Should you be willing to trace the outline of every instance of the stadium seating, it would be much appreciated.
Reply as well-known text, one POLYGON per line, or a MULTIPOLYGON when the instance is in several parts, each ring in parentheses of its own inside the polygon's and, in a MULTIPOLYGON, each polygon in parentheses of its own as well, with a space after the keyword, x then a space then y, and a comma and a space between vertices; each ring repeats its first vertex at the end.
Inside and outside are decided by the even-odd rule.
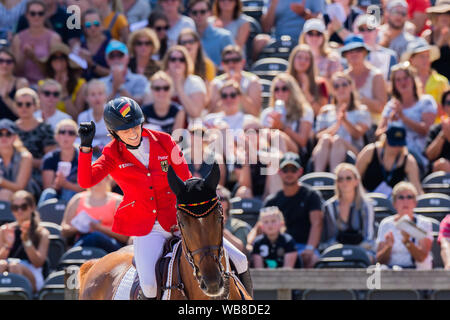
POLYGON ((250 31, 245 45, 246 59, 246 63, 247 61, 246 67, 248 68, 250 67, 252 63, 251 56, 253 48, 253 41, 254 39, 257 35, 262 33, 262 29, 261 25, 259 21, 250 16, 245 16, 244 14, 244 19, 246 19, 250 24, 250 31))
POLYGON ((302 176, 299 180, 299 182, 304 183, 310 185, 314 189, 320 192, 323 198, 327 200, 334 195, 335 186, 334 188, 336 178, 335 174, 327 172, 312 172, 302 176))
POLYGON ((433 269, 438 268, 443 268, 443 263, 441 255, 441 249, 440 245, 437 240, 438 239, 440 224, 438 220, 431 218, 427 217, 427 219, 431 221, 433 229, 433 242, 431 251, 433 258, 433 269))
POLYGON ((10 203, 5 201, 0 201, 0 225, 11 222, 15 221, 15 219, 13 215, 12 214, 10 207, 10 203))
POLYGON ((64 300, 64 292, 65 286, 64 281, 65 271, 55 271, 50 274, 45 281, 43 286, 38 295, 38 300, 64 300))
POLYGON ((370 259, 366 251, 362 248, 358 246, 350 245, 338 244, 331 246, 324 250, 314 268, 367 268, 371 263, 370 259))
POLYGON ((260 21, 263 12, 264 0, 242 0, 242 9, 243 13, 253 18, 257 21, 260 21))
POLYGON ((81 266, 85 261, 92 259, 100 258, 107 254, 103 249, 92 247, 82 247, 78 246, 70 249, 64 253, 59 262, 57 268, 58 270, 62 270, 67 267, 71 265, 81 266))
POLYGON ((443 171, 437 171, 439 172, 434 172, 428 175, 423 179, 422 183, 422 187, 425 193, 441 193, 445 194, 450 195, 450 173, 447 173, 443 171))
POLYGON ((375 218, 375 222, 378 223, 385 218, 396 213, 396 211, 392 204, 391 200, 389 200, 387 196, 381 193, 368 193, 367 196, 372 202, 372 204, 374 208, 375 218))
POLYGON ((32 287, 31 283, 25 276, 4 272, 6 273, 0 274, 0 300, 29 300, 33 298, 32 287))
POLYGON ((285 35, 280 37, 280 39, 272 39, 262 50, 258 58, 259 59, 267 58, 271 57, 283 59, 287 61, 289 58, 290 53, 296 42, 293 41, 289 35, 285 35))
POLYGON ((41 221, 48 222, 52 222, 59 225, 62 221, 66 207, 66 202, 64 201, 59 201, 56 199, 51 199, 46 201, 36 209, 39 213, 41 218, 41 221))
POLYGON ((239 197, 235 197, 230 200, 230 215, 231 215, 248 223, 252 227, 256 224, 259 214, 259 212, 262 206, 262 201, 256 198, 248 199, 243 199, 239 197))
POLYGON ((434 218, 440 221, 448 214, 450 213, 450 196, 445 194, 437 193, 426 193, 428 194, 419 195, 417 198, 417 205, 414 211, 416 213, 421 214, 425 216, 434 218))
POLYGON ((264 79, 260 79, 259 82, 261 84, 262 88, 262 107, 263 109, 269 106, 269 102, 271 94, 270 95, 270 90, 272 82, 270 80, 264 79))
POLYGON ((420 300, 420 292, 416 290, 369 290, 367 294, 367 299, 370 300, 420 300))
POLYGON ((286 60, 279 58, 264 58, 256 61, 251 65, 250 71, 252 72, 261 78, 271 80, 279 73, 287 70, 288 64, 286 60))
POLYGON ((432 293, 431 298, 433 300, 450 300, 450 290, 437 290, 432 293))
POLYGON ((302 299, 305 300, 356 300, 357 298, 355 292, 352 290, 306 290, 303 294, 302 299))

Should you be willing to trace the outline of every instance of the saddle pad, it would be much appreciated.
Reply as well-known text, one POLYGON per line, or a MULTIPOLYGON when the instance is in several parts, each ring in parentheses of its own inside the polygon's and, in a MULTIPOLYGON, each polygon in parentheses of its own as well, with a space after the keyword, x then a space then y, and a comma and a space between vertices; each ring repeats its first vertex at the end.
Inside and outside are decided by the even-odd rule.
POLYGON ((130 294, 131 288, 135 278, 137 272, 135 268, 136 267, 131 266, 130 267, 125 274, 120 282, 119 287, 118 287, 114 296, 113 300, 130 300, 130 294))

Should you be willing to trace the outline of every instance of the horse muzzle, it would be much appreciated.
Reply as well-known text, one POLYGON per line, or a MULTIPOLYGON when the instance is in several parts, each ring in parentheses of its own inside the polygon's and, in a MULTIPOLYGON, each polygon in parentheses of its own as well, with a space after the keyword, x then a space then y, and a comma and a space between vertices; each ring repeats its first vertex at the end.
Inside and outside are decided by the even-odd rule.
POLYGON ((208 296, 212 297, 216 297, 222 295, 224 291, 224 280, 220 273, 216 276, 212 277, 208 277, 202 276, 200 279, 200 287, 203 292, 208 296))

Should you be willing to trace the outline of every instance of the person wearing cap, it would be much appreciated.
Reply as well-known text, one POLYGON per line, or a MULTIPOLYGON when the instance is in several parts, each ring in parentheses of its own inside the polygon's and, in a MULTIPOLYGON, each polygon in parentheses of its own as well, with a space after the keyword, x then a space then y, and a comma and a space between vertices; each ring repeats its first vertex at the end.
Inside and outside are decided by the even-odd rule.
POLYGON ((286 232, 294 238, 297 251, 302 260, 302 265, 306 268, 312 268, 318 260, 319 254, 316 248, 319 244, 321 238, 323 223, 323 200, 319 192, 315 190, 311 187, 298 181, 303 173, 299 155, 287 151, 280 160, 278 174, 280 177, 283 185, 282 190, 267 197, 263 203, 263 207, 277 206, 283 214, 286 227, 286 232))
POLYGON ((328 11, 323 16, 328 32, 330 36, 330 41, 334 42, 340 45, 344 43, 344 41, 347 37, 351 35, 351 31, 353 27, 354 22, 359 15, 364 13, 356 6, 357 0, 334 0, 330 2, 332 2, 334 6, 339 6, 343 17, 345 14, 345 19, 346 20, 342 21, 335 16, 329 16, 328 11))
POLYGON ((437 121, 442 114, 443 116, 443 111, 440 102, 444 92, 449 89, 449 80, 431 68, 431 63, 439 58, 440 54, 438 47, 429 45, 424 38, 417 38, 417 39, 409 43, 405 52, 402 56, 402 61, 409 61, 413 67, 415 67, 417 71, 417 75, 421 82, 422 93, 431 95, 439 105, 439 109, 437 115, 437 121))
POLYGON ((379 45, 377 41, 378 40, 379 26, 374 19, 374 15, 365 14, 358 16, 354 24, 354 28, 353 30, 354 34, 362 36, 365 44, 370 50, 366 58, 371 64, 382 72, 385 81, 389 81, 390 70, 397 62, 397 54, 392 50, 379 45))
POLYGON ((150 92, 149 83, 146 77, 142 75, 133 73, 128 67, 129 61, 129 55, 127 46, 122 42, 115 40, 111 40, 108 44, 105 50, 106 60, 111 71, 109 75, 100 79, 100 80, 105 82, 107 88, 108 100, 123 96, 128 97, 133 99, 140 103, 144 100, 145 95, 150 92))
POLYGON ((442 107, 445 115, 441 117, 440 123, 433 125, 430 130, 427 140, 425 154, 430 162, 430 168, 432 172, 441 171, 450 172, 450 90, 447 90, 442 96, 442 107))
POLYGON ((379 36, 380 38, 378 42, 381 46, 389 48, 396 52, 398 61, 401 57, 401 56, 406 49, 408 43, 414 40, 414 35, 408 32, 406 27, 407 23, 408 5, 406 1, 402 0, 387 1, 387 4, 385 14, 385 19, 386 23, 380 26, 380 32, 379 36))
POLYGON ((450 0, 437 0, 434 6, 428 8, 426 11, 431 21, 431 27, 423 32, 421 36, 427 40, 430 45, 436 45, 440 51, 440 58, 432 63, 432 68, 436 70, 439 73, 443 75, 448 79, 450 79, 450 68, 448 67, 450 64, 450 0))
POLYGON ((353 35, 345 38, 344 46, 339 49, 342 55, 347 61, 349 66, 344 72, 351 76, 354 82, 362 104, 366 105, 371 115, 373 124, 378 124, 380 120, 380 115, 387 100, 387 88, 382 74, 380 70, 376 68, 365 59, 370 51, 370 48, 364 43, 364 39, 358 35, 353 35))
POLYGON ((332 74, 343 69, 340 62, 340 58, 337 52, 329 47, 329 37, 324 23, 321 19, 313 18, 306 21, 303 27, 303 30, 299 38, 299 43, 309 45, 313 54, 315 63, 317 66, 318 72, 318 76, 322 77, 327 80, 331 78, 332 74))
POLYGON ((57 104, 60 99, 62 91, 62 87, 60 83, 53 79, 46 79, 38 82, 38 91, 40 103, 39 105, 39 109, 34 112, 34 116, 39 120, 50 125, 54 131, 59 121, 66 119, 71 119, 70 115, 57 109, 57 104))
POLYGON ((71 52, 69 47, 62 43, 58 43, 51 46, 49 55, 43 60, 45 77, 53 79, 59 82, 62 88, 60 97, 57 105, 57 109, 65 113, 69 114, 72 118, 76 119, 85 106, 85 99, 86 81, 81 76, 82 71, 81 66, 68 57, 71 52))
POLYGON ((406 144, 407 132, 404 127, 394 124, 389 124, 386 131, 377 142, 369 144, 363 148, 357 157, 356 166, 361 176, 363 185, 367 192, 377 192, 382 193, 389 197, 392 193, 392 189, 398 182, 407 180, 415 186, 420 195, 423 193, 420 180, 418 164, 414 156, 407 151, 406 144))
POLYGON ((14 122, 8 119, 1 119, 0 122, 0 201, 4 201, 9 202, 12 195, 15 191, 26 189, 31 184, 32 162, 33 159, 31 154, 20 142, 17 127, 14 122))
MULTIPOLYGON (((100 182, 109 174, 120 187, 124 194, 123 199, 116 211, 111 231, 120 234, 134 237, 134 257, 141 287, 138 299, 148 299, 156 297, 157 289, 155 266, 162 252, 165 241, 172 236, 172 232, 177 232, 176 204, 177 200, 175 195, 169 186, 167 175, 170 165, 178 177, 184 181, 192 177, 182 151, 169 134, 143 128, 144 116, 140 106, 133 99, 122 97, 110 101, 105 105, 104 118, 107 128, 114 139, 104 148, 100 157, 92 165, 92 142, 95 135, 95 125, 93 121, 89 123, 81 123, 78 131, 81 141, 78 162, 78 180, 80 187, 89 188, 100 182)), ((246 257, 228 241, 224 239, 224 245, 236 267, 245 269, 239 275, 246 278, 242 281, 248 284, 249 273, 247 267, 246 257)))
POLYGON ((421 171, 422 175, 426 173, 426 169, 428 165, 428 160, 424 155, 426 140, 430 127, 435 121, 437 113, 437 104, 435 100, 431 95, 423 94, 420 90, 420 81, 417 76, 415 68, 411 66, 409 62, 404 62, 393 67, 391 72, 392 90, 392 97, 384 107, 381 120, 375 134, 377 136, 381 135, 386 129, 388 124, 395 123, 404 127, 407 133, 406 138, 406 144, 409 151, 416 159, 421 171))

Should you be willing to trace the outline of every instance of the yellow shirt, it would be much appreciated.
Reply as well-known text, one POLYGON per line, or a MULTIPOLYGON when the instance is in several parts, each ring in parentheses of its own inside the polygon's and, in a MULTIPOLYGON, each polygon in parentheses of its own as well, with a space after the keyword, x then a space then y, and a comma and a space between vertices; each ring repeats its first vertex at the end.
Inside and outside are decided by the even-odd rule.
MULTIPOLYGON (((120 40, 120 30, 125 27, 128 27, 128 22, 126 17, 122 14, 118 14, 118 15, 114 24, 110 30, 110 33, 113 39, 120 40)), ((115 12, 111 12, 103 21, 103 27, 107 30, 115 14, 115 12)))
POLYGON ((205 58, 206 72, 206 76, 205 74, 206 80, 208 80, 210 82, 215 78, 216 74, 216 69, 214 64, 209 58, 205 58))
POLYGON ((449 84, 448 79, 444 76, 438 73, 433 69, 429 77, 425 86, 425 93, 432 95, 438 105, 438 110, 436 118, 435 123, 440 123, 440 117, 444 115, 444 112, 441 105, 442 94, 449 89, 449 84))
MULTIPOLYGON (((79 78, 77 84, 72 93, 71 96, 72 103, 75 103, 76 99, 80 89, 81 89, 82 85, 86 83, 86 80, 83 78, 79 78)), ((67 112, 64 101, 59 101, 57 104, 56 108, 61 111, 67 113, 67 112)))

